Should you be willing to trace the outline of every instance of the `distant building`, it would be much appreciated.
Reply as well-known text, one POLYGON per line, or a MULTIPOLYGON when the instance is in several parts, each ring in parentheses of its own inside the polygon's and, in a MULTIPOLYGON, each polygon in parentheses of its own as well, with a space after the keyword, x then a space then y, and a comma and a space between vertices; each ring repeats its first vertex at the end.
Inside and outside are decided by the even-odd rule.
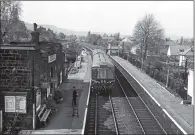
POLYGON ((110 55, 116 55, 114 56, 118 55, 119 51, 119 47, 117 46, 113 46, 110 44, 108 44, 107 54, 110 55))
POLYGON ((180 57, 180 53, 184 52, 190 48, 190 46, 182 45, 169 45, 167 52, 167 56, 171 58, 172 59, 178 60, 179 62, 180 57))
POLYGON ((188 66, 186 67, 193 69, 194 67, 194 46, 192 46, 190 47, 184 51, 180 53, 179 64, 179 66, 185 66, 185 64, 186 58, 188 61, 187 60, 188 64, 187 62, 188 66))
POLYGON ((128 53, 129 53, 129 52, 133 46, 132 41, 128 38, 124 38, 119 44, 119 48, 121 52, 128 53))

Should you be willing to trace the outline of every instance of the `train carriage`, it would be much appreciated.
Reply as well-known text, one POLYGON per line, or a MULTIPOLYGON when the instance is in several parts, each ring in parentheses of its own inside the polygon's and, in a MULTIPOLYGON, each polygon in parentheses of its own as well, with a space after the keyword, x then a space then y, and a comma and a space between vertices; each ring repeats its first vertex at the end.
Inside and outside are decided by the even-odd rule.
POLYGON ((115 78, 115 68, 110 59, 106 54, 105 52, 99 49, 94 49, 92 53, 93 62, 92 69, 92 90, 98 91, 96 92, 99 94, 104 94, 109 93, 114 90, 115 78))

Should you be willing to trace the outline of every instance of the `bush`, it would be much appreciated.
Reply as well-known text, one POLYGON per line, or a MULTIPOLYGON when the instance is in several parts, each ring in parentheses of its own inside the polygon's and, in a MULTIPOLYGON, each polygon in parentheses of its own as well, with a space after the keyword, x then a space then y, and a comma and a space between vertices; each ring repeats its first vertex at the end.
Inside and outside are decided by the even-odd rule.
POLYGON ((174 87, 177 93, 182 87, 183 85, 183 83, 181 79, 174 79, 174 87))
POLYGON ((163 82, 163 74, 160 70, 159 75, 159 81, 162 82, 163 82))
POLYGON ((165 85, 166 84, 167 76, 166 74, 162 73, 162 81, 165 85))
POLYGON ((153 79, 154 75, 154 70, 156 70, 152 67, 150 67, 150 75, 153 79))
POLYGON ((163 64, 160 62, 158 61, 154 63, 154 66, 157 70, 161 71, 163 68, 163 64))
POLYGON ((158 82, 159 80, 159 72, 156 68, 154 71, 154 77, 158 82))
POLYGON ((171 77, 169 77, 168 87, 171 87, 169 88, 174 89, 175 84, 174 83, 175 79, 171 77))
POLYGON ((141 62, 137 60, 137 67, 140 68, 141 68, 141 62))

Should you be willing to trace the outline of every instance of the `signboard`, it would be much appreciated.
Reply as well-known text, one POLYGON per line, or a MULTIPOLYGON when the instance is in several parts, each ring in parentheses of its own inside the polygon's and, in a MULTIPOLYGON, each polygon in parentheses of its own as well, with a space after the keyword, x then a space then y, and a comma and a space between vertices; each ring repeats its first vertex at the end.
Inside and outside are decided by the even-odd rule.
POLYGON ((60 73, 60 85, 62 82, 62 70, 60 73))
POLYGON ((41 105, 41 93, 40 89, 37 89, 36 92, 36 111, 38 111, 40 109, 41 105))
POLYGON ((0 133, 2 131, 3 127, 3 117, 2 110, 0 110, 0 133))
POLYGON ((67 56, 65 52, 64 56, 65 54, 65 62, 67 62, 67 56))
POLYGON ((26 113, 26 96, 5 96, 5 112, 13 112, 26 113))
POLYGON ((57 77, 54 77, 50 79, 50 82, 53 83, 57 83, 57 79, 58 81, 57 77))
POLYGON ((5 112, 15 112, 15 96, 5 96, 5 112))
POLYGON ((48 63, 50 63, 56 60, 56 54, 55 54, 48 56, 48 63))
POLYGON ((15 98, 16 102, 15 100, 16 106, 15 105, 16 112, 22 113, 26 113, 26 97, 24 96, 16 96, 15 98))

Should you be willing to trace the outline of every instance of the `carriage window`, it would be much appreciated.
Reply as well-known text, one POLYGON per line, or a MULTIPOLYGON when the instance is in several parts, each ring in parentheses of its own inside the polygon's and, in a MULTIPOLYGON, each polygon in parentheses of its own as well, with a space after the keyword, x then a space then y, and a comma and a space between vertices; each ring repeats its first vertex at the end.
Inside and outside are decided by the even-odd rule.
POLYGON ((112 73, 111 69, 107 69, 107 78, 109 79, 113 79, 114 78, 113 75, 113 71, 112 73))
POLYGON ((106 78, 106 69, 100 69, 100 78, 106 78))
POLYGON ((96 79, 99 78, 98 75, 98 69, 92 69, 92 79, 96 79))

